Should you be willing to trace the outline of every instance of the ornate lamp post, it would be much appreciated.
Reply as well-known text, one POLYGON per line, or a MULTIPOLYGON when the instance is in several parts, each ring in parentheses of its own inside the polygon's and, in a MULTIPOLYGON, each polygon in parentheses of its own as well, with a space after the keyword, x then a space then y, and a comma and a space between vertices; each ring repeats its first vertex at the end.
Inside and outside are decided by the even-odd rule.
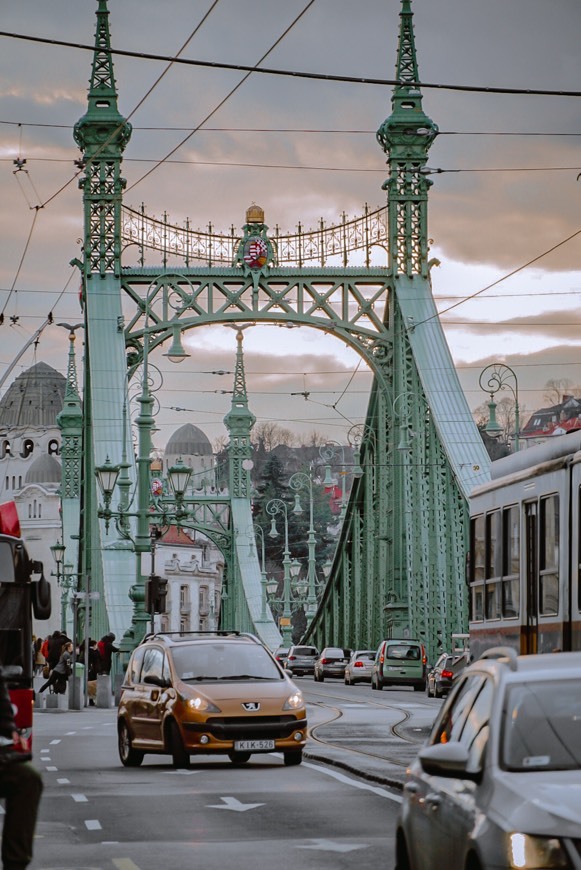
POLYGON ((264 531, 258 523, 253 523, 254 533, 259 535, 261 543, 261 596, 261 621, 267 621, 267 613, 266 609, 267 605, 267 586, 265 554, 265 542, 264 531))
POLYGON ((489 408, 489 420, 484 430, 492 437, 497 437, 502 434, 503 428, 496 419, 496 405, 494 398, 497 392, 504 389, 509 389, 514 398, 515 422, 515 452, 519 451, 520 414, 518 390, 518 379, 513 369, 504 363, 496 363, 488 366, 480 373, 479 384, 482 390, 489 393, 490 397, 489 408))
POLYGON ((292 513, 299 516, 302 512, 302 507, 300 503, 299 491, 307 488, 309 495, 309 525, 307 541, 308 555, 308 567, 307 572, 308 592, 306 606, 306 612, 307 624, 309 625, 315 615, 317 607, 316 585, 315 554, 316 543, 313 514, 313 494, 312 465, 309 474, 297 472, 292 475, 289 480, 289 485, 295 492, 295 502, 292 513))
POLYGON ((279 533, 277 529, 275 517, 282 513, 284 517, 284 528, 285 532, 283 558, 283 610, 280 622, 281 632, 283 643, 288 644, 292 643, 291 608, 291 574, 290 569, 291 563, 288 539, 288 509, 286 503, 277 497, 269 501, 266 505, 266 511, 272 518, 269 536, 273 538, 277 537, 279 533))
POLYGON ((65 585, 65 576, 61 569, 66 547, 57 539, 56 543, 50 547, 50 549, 56 565, 56 573, 57 583, 60 588, 61 610, 61 631, 66 633, 67 625, 66 627, 67 618, 66 614, 68 599, 68 589, 65 585))

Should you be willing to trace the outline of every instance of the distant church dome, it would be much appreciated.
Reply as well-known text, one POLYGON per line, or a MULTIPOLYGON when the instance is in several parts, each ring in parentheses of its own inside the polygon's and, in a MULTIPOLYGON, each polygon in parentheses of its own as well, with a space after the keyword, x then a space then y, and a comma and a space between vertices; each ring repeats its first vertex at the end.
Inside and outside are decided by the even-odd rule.
POLYGON ((211 455, 213 453, 211 444, 208 438, 202 430, 192 424, 189 423, 184 425, 174 432, 167 443, 165 450, 165 456, 178 456, 211 455))
POLYGON ((63 407, 66 379, 63 375, 44 362, 39 362, 18 376, 10 386, 0 401, 0 426, 7 429, 15 427, 55 427, 57 415, 63 407))
POLYGON ((61 484, 61 465, 57 459, 52 455, 45 454, 35 459, 28 470, 25 479, 25 484, 30 484, 34 483, 43 484, 52 483, 61 484))

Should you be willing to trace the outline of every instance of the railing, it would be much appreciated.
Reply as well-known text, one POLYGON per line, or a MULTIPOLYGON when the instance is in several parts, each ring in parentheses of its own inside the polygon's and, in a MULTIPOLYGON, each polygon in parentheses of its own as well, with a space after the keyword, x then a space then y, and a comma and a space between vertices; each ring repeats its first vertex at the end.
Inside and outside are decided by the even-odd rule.
MULTIPOLYGON (((124 247, 136 245, 139 252, 139 266, 146 266, 146 252, 159 252, 164 266, 181 260, 187 267, 196 263, 203 263, 211 267, 218 264, 234 265, 242 234, 232 226, 229 234, 216 233, 210 223, 206 231, 192 228, 188 220, 181 226, 171 223, 166 212, 161 219, 147 216, 143 205, 139 211, 124 206, 122 212, 122 242, 124 247)), ((275 251, 276 266, 289 265, 301 266, 314 263, 324 267, 330 258, 339 257, 343 266, 348 266, 350 253, 364 251, 366 268, 370 266, 372 249, 377 246, 387 250, 388 242, 387 219, 387 206, 371 211, 366 204, 362 216, 349 220, 344 212, 339 224, 329 226, 321 219, 318 228, 306 229, 299 223, 295 234, 282 234, 278 225, 268 234, 275 251)))

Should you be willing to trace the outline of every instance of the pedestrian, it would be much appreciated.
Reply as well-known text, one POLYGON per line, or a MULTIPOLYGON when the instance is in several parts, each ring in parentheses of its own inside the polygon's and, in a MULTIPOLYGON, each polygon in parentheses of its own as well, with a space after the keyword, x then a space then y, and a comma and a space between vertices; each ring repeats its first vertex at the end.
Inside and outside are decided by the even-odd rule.
POLYGON ((41 675, 46 662, 46 660, 41 650, 43 643, 43 638, 35 638, 33 646, 33 667, 35 676, 41 675))
POLYGON ((119 649, 114 646, 114 642, 116 638, 115 633, 109 633, 102 637, 97 646, 98 651, 101 660, 99 674, 110 674, 112 661, 112 653, 119 652, 119 649))
POLYGON ((91 638, 89 642, 88 658, 87 687, 88 702, 89 706, 95 706, 95 702, 97 689, 97 675, 101 672, 102 662, 97 646, 97 641, 91 638))
POLYGON ((2 838, 1 856, 4 870, 22 870, 31 863, 33 852, 33 842, 38 808, 43 787, 41 776, 29 761, 30 757, 28 741, 16 730, 13 710, 3 674, 0 667, 0 798, 5 799, 5 811, 2 838))
POLYGON ((73 645, 71 641, 65 643, 58 662, 52 670, 48 679, 44 685, 39 690, 39 694, 51 687, 53 691, 58 694, 64 694, 66 690, 68 678, 72 673, 73 645))
POLYGON ((56 630, 49 639, 48 648, 48 654, 46 657, 50 670, 54 669, 59 661, 64 645, 71 641, 62 631, 56 630))

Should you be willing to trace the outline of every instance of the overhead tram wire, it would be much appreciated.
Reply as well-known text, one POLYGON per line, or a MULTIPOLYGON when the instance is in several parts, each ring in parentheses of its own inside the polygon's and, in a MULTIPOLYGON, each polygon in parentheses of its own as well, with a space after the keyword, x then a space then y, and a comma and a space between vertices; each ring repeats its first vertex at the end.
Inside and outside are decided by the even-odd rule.
MULTIPOLYGON (((253 71, 256 67, 249 68, 247 73, 197 126, 185 137, 161 160, 147 172, 131 185, 127 187, 127 192, 131 191, 135 187, 162 165, 199 131, 208 120, 216 114, 219 110, 230 98, 246 81, 251 75, 253 71)), ((303 9, 260 59, 256 64, 260 64, 286 36, 314 3, 316 0, 310 0, 303 9)))
MULTIPOLYGON (((396 87, 403 84, 420 89, 447 90, 474 93, 539 96, 581 97, 581 91, 577 91, 531 88, 514 88, 494 86, 480 86, 416 81, 401 81, 397 79, 391 79, 318 73, 294 70, 286 70, 220 62, 168 57, 164 55, 110 48, 101 50, 105 53, 142 60, 171 61, 177 64, 189 65, 214 69, 234 71, 321 81, 396 87)), ((42 44, 90 51, 94 51, 94 45, 39 37, 7 31, 0 31, 0 37, 16 39, 42 44)), ((293 27, 296 22, 312 4, 315 0, 311 0, 289 28, 293 27)), ((258 62, 266 58, 274 46, 258 62)), ((287 30, 281 37, 286 35, 287 30)))
MULTIPOLYGON (((179 61, 179 56, 184 50, 217 5, 220 0, 214 0, 213 4, 207 11, 178 51, 174 57, 167 57, 168 66, 162 72, 122 123, 119 127, 115 128, 105 141, 100 145, 92 159, 94 160, 107 146, 115 137, 120 129, 135 113, 143 104, 157 86, 173 64, 179 61)), ((67 182, 42 204, 43 207, 50 203, 64 191, 80 174, 83 169, 79 169, 67 182)), ((101 51, 107 53, 107 49, 101 48, 101 51)), ((95 51, 94 45, 91 51, 95 51)))

